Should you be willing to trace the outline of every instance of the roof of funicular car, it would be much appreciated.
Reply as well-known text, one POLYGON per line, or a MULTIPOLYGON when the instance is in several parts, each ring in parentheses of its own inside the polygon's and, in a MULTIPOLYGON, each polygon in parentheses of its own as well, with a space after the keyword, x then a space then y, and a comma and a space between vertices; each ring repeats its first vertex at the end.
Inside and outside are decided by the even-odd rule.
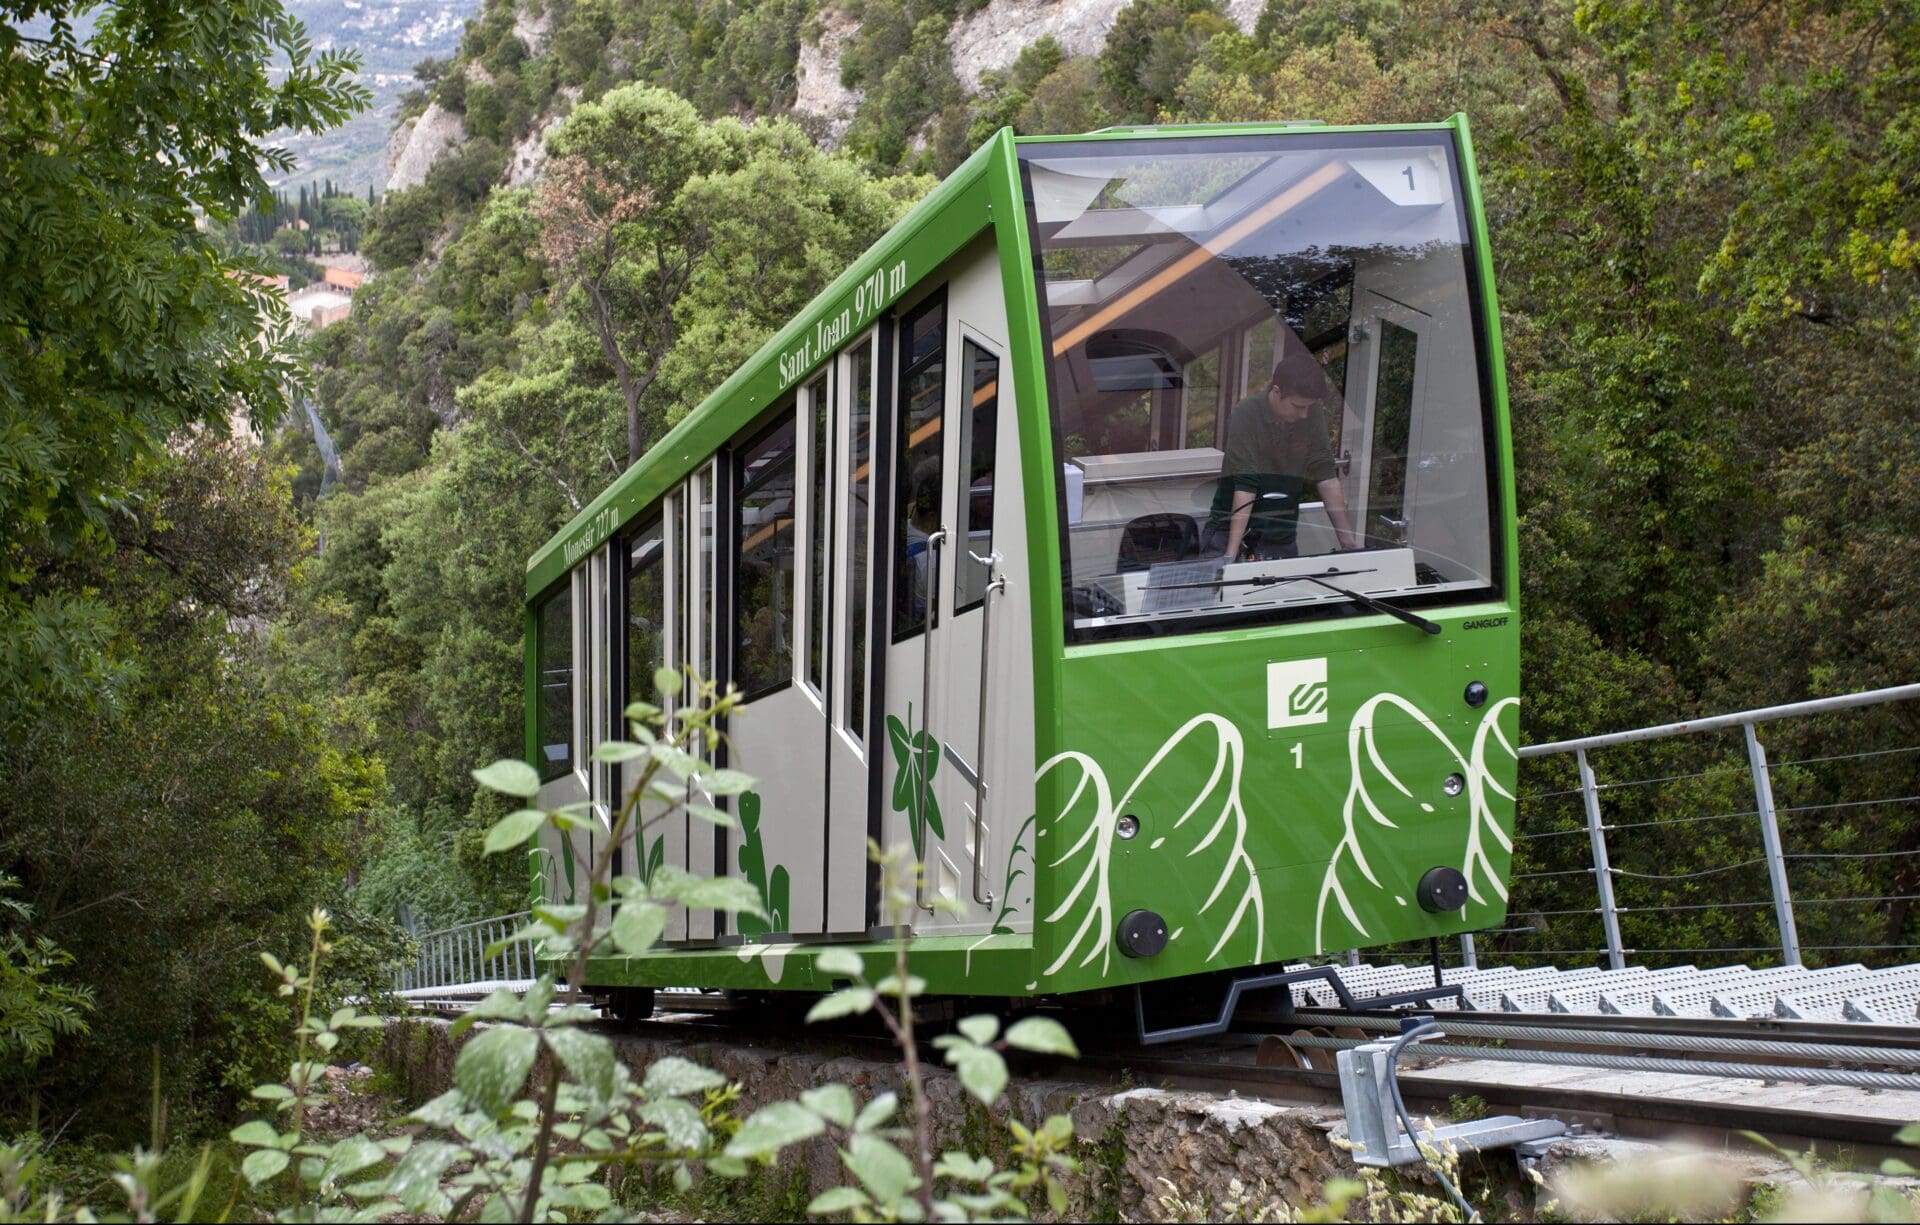
MULTIPOLYGON (((991 198, 1018 200, 1016 146, 1097 141, 1275 134, 1453 130, 1466 142, 1465 115, 1456 115, 1441 123, 1331 126, 1308 120, 1243 123, 1112 127, 1089 134, 1015 137, 1009 127, 999 130, 815 298, 711 394, 530 557, 525 591, 530 601, 541 596, 585 556, 696 469, 769 406, 832 355, 836 345, 819 352, 799 351, 817 326, 847 311, 851 327, 838 340, 851 339, 991 222, 991 198), (889 268, 908 260, 902 285, 889 293, 885 280, 889 268), (864 291, 877 276, 880 292, 870 295, 864 291), (781 360, 798 352, 803 355, 793 363, 781 360)), ((1466 167, 1470 192, 1477 194, 1470 157, 1466 167)), ((1025 229, 1024 211, 1014 208, 1013 224, 1025 229)))

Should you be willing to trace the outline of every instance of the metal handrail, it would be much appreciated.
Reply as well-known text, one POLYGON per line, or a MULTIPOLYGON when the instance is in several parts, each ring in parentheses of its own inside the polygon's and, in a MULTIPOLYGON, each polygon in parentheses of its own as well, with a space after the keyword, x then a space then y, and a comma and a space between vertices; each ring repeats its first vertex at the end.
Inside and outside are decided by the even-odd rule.
POLYGON ((397 993, 438 990, 487 981, 531 979, 537 970, 535 953, 527 942, 518 942, 488 957, 489 946, 511 935, 530 912, 524 911, 462 923, 417 935, 418 951, 413 962, 394 973, 394 988, 397 993))
POLYGON ((1920 684, 1910 684, 1760 708, 1637 729, 1523 747, 1519 751, 1519 758, 1525 759, 1724 729, 1800 716, 1920 698, 1920 684))
POLYGON ((1800 965, 1802 955, 1786 863, 1804 856, 1787 854, 1782 841, 1767 754, 1756 727, 1762 723, 1920 698, 1920 684, 1908 684, 1525 747, 1517 755, 1526 760, 1571 752, 1575 759, 1589 845, 1609 968, 1624 969, 1628 952, 1620 927, 1621 908, 1614 897, 1613 882, 1615 875, 1633 875, 1610 867, 1606 833, 1616 828, 1603 819, 1600 785, 1588 757, 1589 751, 1614 746, 1740 728, 1756 803, 1752 812, 1716 816, 1753 816, 1758 823, 1763 852, 1758 862, 1766 865, 1783 964, 1800 965))

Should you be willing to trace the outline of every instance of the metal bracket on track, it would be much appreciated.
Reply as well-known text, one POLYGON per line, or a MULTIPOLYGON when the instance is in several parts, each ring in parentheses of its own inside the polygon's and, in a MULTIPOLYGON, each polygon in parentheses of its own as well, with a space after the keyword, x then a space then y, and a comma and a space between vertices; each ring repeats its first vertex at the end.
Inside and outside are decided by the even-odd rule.
POLYGON ((1388 1056, 1395 1043, 1391 1038, 1337 1052, 1337 1066, 1349 1137, 1355 1148, 1351 1155, 1356 1164, 1374 1167, 1396 1167, 1423 1161, 1420 1145, 1442 1151, 1449 1146, 1464 1152, 1525 1145, 1568 1134, 1568 1125, 1556 1119, 1528 1119, 1510 1114, 1445 1126, 1410 1137, 1400 1124, 1393 1100, 1388 1056))
MULTIPOLYGON (((1242 996, 1248 992, 1309 981, 1321 981, 1330 986, 1344 1009, 1351 1011, 1426 1003, 1449 998, 1464 1002, 1463 988, 1458 985, 1441 985, 1388 995, 1355 997, 1341 979, 1335 967, 1323 966, 1239 977, 1230 980, 1218 1014, 1214 1020, 1150 1031, 1147 1024, 1144 985, 1136 984, 1134 988, 1137 1039, 1142 1046, 1220 1035, 1228 1031, 1242 996)), ((1288 1006, 1290 1010, 1292 997, 1288 991, 1288 1006)))

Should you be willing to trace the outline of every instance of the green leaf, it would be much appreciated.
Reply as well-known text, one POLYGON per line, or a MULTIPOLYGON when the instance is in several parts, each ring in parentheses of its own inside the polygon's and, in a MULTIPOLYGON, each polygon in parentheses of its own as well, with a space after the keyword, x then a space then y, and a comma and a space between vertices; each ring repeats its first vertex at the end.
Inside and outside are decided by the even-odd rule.
POLYGON ((1051 1017, 1026 1017, 1014 1024, 1006 1031, 1006 1042, 1010 1047, 1031 1052, 1079 1058, 1078 1049, 1064 1025, 1051 1017))
POLYGON ((863 974, 864 963, 861 957, 850 950, 842 948, 828 948, 820 952, 814 959, 814 968, 818 974, 853 979, 863 974))
POLYGON ((286 1085, 275 1083, 257 1085, 250 1094, 255 1098, 266 1100, 285 1100, 292 1097, 292 1092, 286 1085))
POLYGON ((873 989, 865 987, 850 987, 836 992, 821 999, 807 1013, 805 1020, 809 1023, 850 1015, 863 1014, 872 1008, 875 998, 873 989))
POLYGON ((646 756, 649 750, 646 746, 622 740, 608 740, 596 746, 591 755, 591 761, 606 763, 623 763, 646 756))
POLYGON ((956 1026, 960 1032, 977 1045, 985 1046, 993 1042, 999 1031, 999 1023, 997 1017, 989 1014, 982 1014, 961 1019, 956 1026))
POLYGON ((249 1154, 242 1164, 241 1172, 251 1186, 256 1187, 277 1175, 289 1165, 290 1157, 286 1152, 276 1149, 259 1149, 249 1154))
POLYGON ((737 770, 717 768, 702 770, 697 774, 694 780, 700 787, 711 795, 737 795, 752 789, 757 781, 751 776, 737 770))
POLYGON ((642 701, 635 701, 628 704, 622 713, 628 721, 643 721, 650 720, 661 713, 661 708, 656 705, 642 701))
POLYGON ((676 900, 694 910, 707 908, 733 913, 746 913, 767 919, 758 893, 749 882, 737 878, 722 877, 692 880, 678 887, 676 900))
POLYGON ((1897 1158, 1890 1158, 1883 1160, 1880 1169, 1881 1173, 1889 1176, 1910 1177, 1920 1172, 1908 1162, 1897 1158))
POLYGON ((725 1148, 726 1155, 742 1158, 770 1156, 786 1146, 822 1134, 825 1125, 818 1115, 794 1102, 777 1102, 761 1108, 749 1117, 725 1148))
POLYGON ((654 682, 657 692, 664 696, 670 697, 678 694, 683 686, 683 678, 677 669, 665 667, 657 668, 654 674, 654 682))
POLYGON ((668 1056, 657 1060, 647 1068, 643 1083, 643 1091, 650 1098, 683 1096, 719 1088, 726 1083, 724 1076, 689 1060, 676 1056, 668 1056))
POLYGON ((617 1084, 616 1063, 612 1045, 607 1038, 569 1025, 542 1030, 547 1045, 561 1061, 573 1078, 603 1103, 614 1099, 617 1084))
MULTIPOLYGON (((874 989, 879 995, 899 996, 901 992, 901 985, 897 975, 890 975, 876 983, 874 989)), ((909 975, 906 984, 906 994, 910 997, 917 997, 925 993, 927 980, 916 975, 909 975)))
POLYGON ((540 1043, 538 1034, 533 1030, 511 1026, 500 1026, 481 1033, 462 1048, 456 1061, 455 1085, 477 1109, 495 1117, 504 1112, 522 1090, 538 1053, 540 1043))
POLYGON ((483 768, 472 771, 472 777, 482 785, 494 791, 525 799, 533 799, 538 793, 542 784, 538 773, 524 761, 503 758, 483 768))
POLYGON ((555 904, 536 905, 533 909, 533 914, 541 921, 556 932, 563 932, 572 924, 584 918, 586 911, 585 904, 555 904))
POLYGON ((353 1135, 333 1145, 322 1174, 322 1183, 329 1185, 385 1160, 386 1154, 380 1146, 363 1135, 353 1135))
POLYGON ((799 1099, 802 1104, 826 1121, 842 1128, 851 1128, 855 1115, 855 1104, 851 1091, 846 1085, 830 1084, 803 1092, 799 1099))
POLYGON ((920 1184, 911 1161, 894 1145, 876 1135, 864 1133, 852 1136, 844 1158, 848 1167, 881 1205, 895 1205, 920 1184))
POLYGON ((230 1139, 236 1143, 252 1147, 278 1148, 280 1144, 280 1134, 271 1124, 258 1119, 246 1122, 229 1132, 230 1139))
POLYGON ((465 1096, 457 1089, 451 1089, 424 1104, 407 1117, 411 1120, 415 1120, 437 1128, 452 1130, 463 1115, 467 1113, 467 1102, 465 1096))
POLYGON ((525 1002, 520 995, 511 990, 503 988, 495 991, 477 1005, 455 1020, 452 1027, 453 1035, 458 1036, 481 1020, 507 1019, 520 1020, 528 1019, 525 1002))
POLYGON ((605 1209, 611 1205, 611 1195, 607 1188, 596 1183, 583 1182, 576 1185, 568 1186, 553 1193, 552 1201, 555 1206, 575 1208, 588 1212, 597 1212, 605 1209))
POLYGON ((883 1126, 894 1116, 898 1109, 898 1099, 896 1093, 888 1092, 876 1097, 862 1108, 854 1123, 854 1130, 858 1132, 869 1132, 883 1126))
POLYGON ((412 1148, 396 1165, 388 1181, 386 1194, 398 1200, 409 1213, 424 1213, 440 1193, 439 1180, 446 1170, 467 1156, 466 1151, 455 1145, 435 1140, 423 1140, 412 1148))
POLYGON ((1920 1123, 1911 1123, 1902 1127, 1895 1135, 1895 1141, 1902 1144, 1912 1146, 1920 1146, 1920 1123))
POLYGON ((534 809, 520 809, 509 814, 493 824, 486 835, 483 847, 484 854, 494 854, 524 846, 528 840, 546 821, 545 813, 534 809))
POLYGON ((705 804, 689 801, 684 804, 685 811, 699 819, 721 828, 738 829, 739 825, 735 818, 724 810, 705 804))
POLYGON ((865 1207, 871 1203, 871 1198, 857 1187, 841 1186, 829 1190, 814 1198, 805 1209, 811 1215, 823 1215, 840 1212, 846 1212, 865 1207))
POLYGON ((665 1134, 670 1147, 680 1152, 698 1152, 708 1145, 708 1132, 698 1109, 690 1103, 678 1097, 662 1097, 642 1104, 638 1112, 642 1119, 665 1134))
POLYGON ((1005 1062, 996 1051, 964 1042, 957 1042, 946 1049, 946 1061, 955 1068, 956 1074, 963 1087, 983 1105, 990 1105, 997 1100, 1007 1083, 1008 1074, 1005 1062))
POLYGON ((619 906, 611 928, 612 940, 624 955, 637 956, 652 950, 664 932, 668 918, 667 909, 650 901, 628 901, 619 906))
POLYGON ((976 1158, 962 1152, 949 1152, 942 1155, 935 1167, 935 1175, 977 1183, 985 1182, 994 1172, 994 1166, 991 1159, 984 1157, 976 1158))

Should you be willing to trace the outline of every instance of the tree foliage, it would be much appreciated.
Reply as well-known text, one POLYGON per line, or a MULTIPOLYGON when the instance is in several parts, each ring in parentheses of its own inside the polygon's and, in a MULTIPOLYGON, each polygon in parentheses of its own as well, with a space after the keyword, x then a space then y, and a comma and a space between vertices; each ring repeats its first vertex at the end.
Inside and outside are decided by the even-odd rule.
POLYGON ((338 123, 367 102, 351 53, 313 52, 300 25, 274 0, 121 3, 99 9, 84 40, 73 24, 85 7, 70 0, 0 2, 0 264, 0 657, 0 695, 10 702, 81 697, 109 677, 101 604, 60 581, 46 565, 107 541, 114 516, 125 513, 126 476, 178 429, 191 423, 222 429, 237 412, 266 427, 280 416, 292 368, 277 342, 285 330, 285 310, 196 226, 196 216, 227 222, 271 196, 262 172, 290 169, 290 158, 267 141, 275 131, 316 131, 338 123))

